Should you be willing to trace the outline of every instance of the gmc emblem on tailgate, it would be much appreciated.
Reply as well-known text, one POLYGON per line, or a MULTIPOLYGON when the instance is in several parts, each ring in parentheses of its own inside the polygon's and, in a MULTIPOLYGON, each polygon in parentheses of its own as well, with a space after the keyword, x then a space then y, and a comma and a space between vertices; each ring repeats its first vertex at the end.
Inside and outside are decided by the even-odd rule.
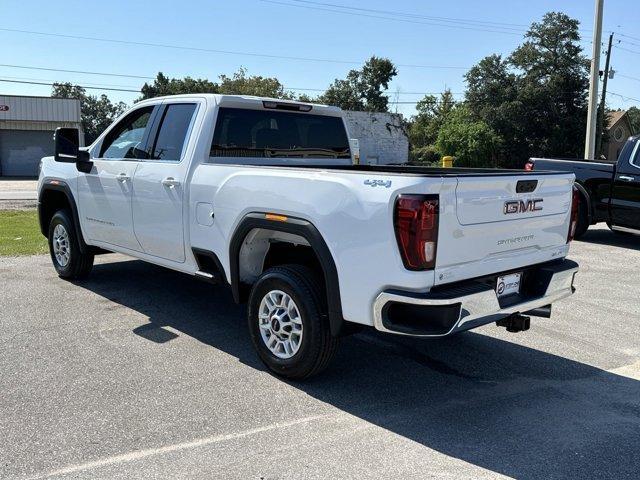
POLYGON ((542 203, 544 199, 534 199, 532 200, 520 200, 508 201, 504 203, 504 207, 503 212, 505 215, 510 214, 532 212, 539 211, 543 210, 542 203))

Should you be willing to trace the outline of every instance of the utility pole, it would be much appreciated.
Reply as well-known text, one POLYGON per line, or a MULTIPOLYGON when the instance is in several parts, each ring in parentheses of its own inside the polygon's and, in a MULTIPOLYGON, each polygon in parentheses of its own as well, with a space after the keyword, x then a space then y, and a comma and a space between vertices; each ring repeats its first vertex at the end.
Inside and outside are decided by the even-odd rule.
POLYGON ((599 109, 599 127, 598 129, 600 133, 597 137, 595 152, 596 156, 600 157, 604 129, 605 107, 607 84, 609 76, 611 51, 614 33, 612 32, 609 37, 607 52, 606 56, 605 67, 603 75, 603 82, 601 98, 599 109))
POLYGON ((602 34, 602 24, 604 0, 595 0, 594 34, 593 36, 592 55, 590 73, 590 80, 587 123, 585 145, 585 159, 594 158, 595 153, 597 115, 597 110, 599 70, 600 53, 602 34))

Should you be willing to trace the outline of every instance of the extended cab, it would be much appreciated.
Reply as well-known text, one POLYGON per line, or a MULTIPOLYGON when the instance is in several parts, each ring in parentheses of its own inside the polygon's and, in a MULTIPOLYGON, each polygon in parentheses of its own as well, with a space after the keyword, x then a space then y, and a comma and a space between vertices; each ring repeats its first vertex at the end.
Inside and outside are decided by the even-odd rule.
POLYGON ((615 232, 640 234, 640 135, 628 139, 621 151, 617 161, 542 159, 538 158, 530 159, 525 168, 530 171, 552 170, 573 172, 576 176, 576 184, 581 196, 576 234, 576 238, 582 236, 587 230, 589 226, 603 221, 615 232))
POLYGON ((43 159, 39 184, 39 215, 42 233, 48 237, 53 265, 63 279, 87 276, 97 253, 119 252, 211 282, 229 285, 237 302, 247 302, 249 331, 260 358, 272 371, 290 378, 305 378, 322 370, 331 359, 340 336, 360 326, 371 326, 383 332, 424 337, 440 337, 494 322, 516 332, 529 328, 529 315, 549 317, 552 303, 572 294, 577 264, 566 258, 578 214, 572 174, 499 170, 372 166, 354 165, 348 134, 340 108, 261 98, 202 94, 159 98, 139 102, 124 114, 88 148, 79 148, 77 130, 61 129, 56 132, 56 156, 43 159))

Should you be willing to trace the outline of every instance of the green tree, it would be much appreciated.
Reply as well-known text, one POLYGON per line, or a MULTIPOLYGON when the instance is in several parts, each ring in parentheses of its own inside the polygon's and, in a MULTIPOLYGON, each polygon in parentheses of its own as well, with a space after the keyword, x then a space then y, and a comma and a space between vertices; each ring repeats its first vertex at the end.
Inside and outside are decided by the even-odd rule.
POLYGON ((87 95, 86 90, 80 86, 69 83, 54 83, 52 90, 52 96, 62 98, 74 98, 80 100, 81 108, 81 122, 85 137, 85 143, 90 144, 122 113, 127 109, 127 105, 123 102, 113 103, 107 96, 103 94, 99 96, 87 95))
POLYGON ((502 166, 519 167, 531 156, 559 156, 578 157, 583 151, 584 134, 586 123, 586 99, 588 83, 588 60, 583 56, 580 45, 579 22, 562 13, 552 12, 545 14, 541 22, 534 22, 526 34, 524 43, 520 46, 506 59, 498 55, 488 56, 466 74, 467 85, 466 100, 473 117, 483 121, 505 140, 498 155, 502 166))
POLYGON ((158 96, 199 93, 213 93, 243 95, 251 95, 278 98, 292 98, 292 95, 285 91, 283 86, 278 79, 272 77, 248 76, 246 68, 242 67, 231 76, 219 75, 220 83, 212 82, 206 79, 195 79, 188 77, 181 79, 169 78, 160 71, 152 84, 145 83, 141 90, 142 94, 141 100, 158 96))
POLYGON ((396 69, 389 59, 372 56, 363 66, 361 70, 350 70, 347 74, 346 79, 336 79, 330 86, 325 93, 318 97, 318 102, 336 106, 346 110, 388 112, 388 98, 384 93, 393 77, 397 75, 396 69))
POLYGON ((439 131, 436 142, 437 150, 443 155, 450 155, 456 157, 455 166, 472 167, 496 167, 496 154, 502 142, 500 138, 493 129, 482 120, 475 119, 467 106, 458 104, 449 114, 439 131))
POLYGON ((141 89, 142 97, 138 100, 142 100, 161 96, 182 94, 203 93, 219 93, 219 85, 206 79, 194 79, 188 76, 182 79, 170 78, 165 75, 161 72, 159 72, 152 84, 145 83, 141 89))
POLYGON ((252 76, 247 76, 247 70, 242 67, 230 77, 224 75, 220 75, 219 93, 225 94, 248 95, 277 98, 282 99, 288 99, 293 97, 291 94, 285 91, 284 87, 277 78, 272 77, 252 76))
POLYGON ((416 104, 416 114, 412 119, 408 130, 409 138, 412 148, 419 149, 433 145, 437 139, 438 133, 445 121, 447 117, 454 107, 456 103, 450 90, 447 89, 439 98, 432 95, 427 95, 416 104))
POLYGON ((629 108, 627 112, 631 125, 632 133, 633 135, 640 133, 640 109, 634 106, 629 108))

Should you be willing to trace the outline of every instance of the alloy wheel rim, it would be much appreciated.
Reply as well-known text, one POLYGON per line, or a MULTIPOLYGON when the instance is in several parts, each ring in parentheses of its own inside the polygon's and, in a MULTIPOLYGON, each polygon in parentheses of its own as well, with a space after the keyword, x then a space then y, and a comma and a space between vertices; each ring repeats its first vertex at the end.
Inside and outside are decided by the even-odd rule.
POLYGON ((53 252, 57 262, 62 267, 66 267, 70 259, 70 241, 68 233, 63 225, 59 224, 54 228, 52 244, 53 252))
POLYGON ((303 327, 301 314, 294 300, 286 293, 280 290, 271 290, 262 298, 258 311, 258 324, 262 340, 271 353, 282 359, 289 359, 297 353, 301 344, 303 333, 303 327))

